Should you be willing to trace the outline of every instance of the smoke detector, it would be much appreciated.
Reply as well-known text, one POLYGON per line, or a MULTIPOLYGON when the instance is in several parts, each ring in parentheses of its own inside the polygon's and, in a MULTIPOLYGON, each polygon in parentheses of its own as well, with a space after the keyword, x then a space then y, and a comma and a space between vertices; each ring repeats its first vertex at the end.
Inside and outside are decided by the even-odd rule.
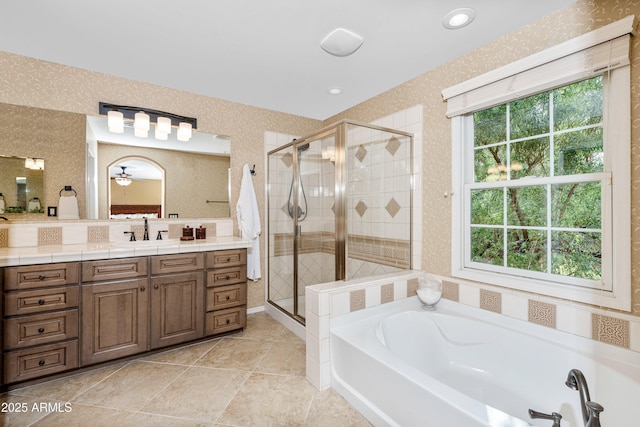
POLYGON ((349 56, 359 49, 363 42, 363 38, 359 35, 349 30, 342 28, 336 28, 323 38, 320 44, 323 50, 330 54, 341 57, 349 56))

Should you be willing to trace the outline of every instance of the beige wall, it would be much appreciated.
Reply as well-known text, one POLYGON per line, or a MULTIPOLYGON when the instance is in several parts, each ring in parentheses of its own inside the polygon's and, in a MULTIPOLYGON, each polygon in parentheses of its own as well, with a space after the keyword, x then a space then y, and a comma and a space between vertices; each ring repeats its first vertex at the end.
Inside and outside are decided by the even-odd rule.
MULTIPOLYGON (((576 3, 494 42, 422 75, 325 121, 325 125, 344 118, 367 122, 417 104, 422 104, 424 116, 423 135, 423 244, 422 269, 446 276, 451 273, 451 200, 442 196, 451 190, 451 123, 445 116, 445 104, 442 99, 441 90, 542 50, 632 14, 640 14, 640 0, 578 0, 576 3)), ((639 206, 640 200, 640 41, 637 36, 632 39, 631 61, 632 101, 632 159, 632 312, 640 316, 640 218, 639 206)))
POLYGON ((134 180, 127 186, 122 186, 116 183, 115 179, 110 179, 111 197, 111 205, 160 205, 162 202, 162 180, 134 180))
MULTIPOLYGON (((81 135, 58 139, 53 145, 47 132, 37 141, 25 141, 19 151, 13 150, 12 155, 34 155, 52 160, 51 176, 56 178, 47 182, 47 197, 51 197, 63 184, 70 184, 77 188, 85 189, 85 134, 84 115, 98 115, 98 105, 100 101, 144 107, 197 118, 199 130, 204 132, 231 135, 232 217, 235 221, 235 205, 240 186, 243 163, 257 164, 256 173, 253 179, 260 211, 264 212, 264 191, 265 186, 264 155, 264 131, 271 131, 305 136, 321 127, 320 121, 185 92, 29 58, 0 51, 0 102, 11 104, 49 109, 64 112, 79 113, 78 120, 82 119, 81 135)), ((248 307, 262 306, 264 301, 264 283, 260 281, 248 283, 248 307)), ((83 189, 79 192, 81 213, 85 213, 85 193, 83 189)), ((225 82, 212 82, 213 86, 225 82)), ((49 125, 55 125, 57 119, 49 125)))

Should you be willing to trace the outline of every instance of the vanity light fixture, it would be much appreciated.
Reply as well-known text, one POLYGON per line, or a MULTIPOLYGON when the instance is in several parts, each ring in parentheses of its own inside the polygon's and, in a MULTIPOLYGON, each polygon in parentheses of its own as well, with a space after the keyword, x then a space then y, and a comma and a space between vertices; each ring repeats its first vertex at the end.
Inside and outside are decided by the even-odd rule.
POLYGON ((459 29, 464 27, 470 24, 474 20, 475 16, 475 10, 470 8, 459 8, 452 11, 445 15, 443 19, 443 26, 448 29, 459 29))
POLYGON ((164 141, 168 140, 168 136, 172 131, 172 127, 177 127, 177 139, 184 142, 189 141, 192 136, 193 130, 197 129, 197 119, 189 117, 181 116, 171 113, 145 108, 112 104, 103 102, 99 102, 99 113, 108 117, 108 127, 111 132, 118 133, 124 133, 124 121, 133 122, 134 136, 145 138, 147 137, 152 123, 156 125, 154 135, 156 139, 164 141))
POLYGON ((26 158, 25 161, 25 167, 26 169, 37 170, 43 170, 44 168, 44 159, 32 158, 26 158))

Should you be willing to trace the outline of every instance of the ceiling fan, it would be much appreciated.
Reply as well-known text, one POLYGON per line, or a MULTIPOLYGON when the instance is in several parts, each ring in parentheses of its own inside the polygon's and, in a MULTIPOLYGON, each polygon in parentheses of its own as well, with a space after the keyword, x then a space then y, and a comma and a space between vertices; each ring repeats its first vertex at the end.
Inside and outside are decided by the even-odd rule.
POLYGON ((126 166, 119 166, 122 170, 122 172, 117 174, 116 173, 115 180, 117 184, 122 186, 126 186, 130 185, 132 181, 131 176, 131 174, 126 173, 126 166))

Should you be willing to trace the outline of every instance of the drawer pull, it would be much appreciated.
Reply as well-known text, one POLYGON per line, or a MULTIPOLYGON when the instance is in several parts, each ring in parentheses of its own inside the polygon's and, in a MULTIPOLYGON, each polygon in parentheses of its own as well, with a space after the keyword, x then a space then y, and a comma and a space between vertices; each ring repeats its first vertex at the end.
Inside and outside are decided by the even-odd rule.
POLYGON ((38 302, 39 305, 44 305, 46 301, 43 299, 39 299, 38 302))
POLYGON ((227 280, 229 280, 231 278, 230 275, 226 275, 225 278, 227 280))
POLYGON ((154 286, 154 289, 158 289, 159 287, 158 283, 157 285, 156 283, 154 286))
POLYGON ((226 298, 226 300, 229 300, 230 298, 231 297, 227 295, 226 298))
POLYGON ((144 292, 145 291, 145 287, 143 286, 141 286, 140 289, 140 291, 144 292))
POLYGON ((226 260, 228 262, 232 261, 231 260, 231 257, 227 257, 226 260))
POLYGON ((45 332, 45 329, 42 327, 41 326, 38 330, 38 334, 39 333, 41 334, 45 332))
POLYGON ((43 275, 39 275, 38 278, 41 282, 42 281, 46 279, 47 278, 43 275))
POLYGON ((226 323, 227 325, 230 324, 230 319, 226 319, 226 323))
POLYGON ((44 366, 45 364, 45 360, 40 360, 38 363, 39 366, 44 366))

